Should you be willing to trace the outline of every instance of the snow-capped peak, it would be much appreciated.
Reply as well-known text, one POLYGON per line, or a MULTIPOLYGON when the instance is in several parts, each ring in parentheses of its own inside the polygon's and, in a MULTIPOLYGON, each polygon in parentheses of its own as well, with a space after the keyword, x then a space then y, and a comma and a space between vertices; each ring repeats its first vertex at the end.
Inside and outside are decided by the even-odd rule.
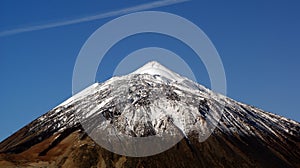
MULTIPOLYGON (((221 151, 221 157, 228 148, 229 154, 238 149, 238 153, 253 152, 253 147, 266 147, 256 153, 260 156, 269 157, 273 153, 279 158, 288 159, 298 160, 297 145, 300 135, 300 124, 284 118, 235 101, 224 96, 219 95, 175 73, 156 62, 150 62, 129 75, 114 77, 103 83, 96 83, 73 96, 55 108, 34 121, 0 144, 0 163, 3 152, 12 153, 24 153, 33 148, 39 148, 43 143, 44 150, 33 150, 41 152, 35 156, 43 156, 54 151, 56 146, 61 146, 60 143, 71 134, 73 139, 79 132, 78 144, 84 144, 87 135, 104 148, 120 155, 136 157, 149 156, 166 150, 184 138, 186 143, 192 151, 196 151, 192 142, 198 137, 199 143, 208 140, 208 154, 212 151, 221 151), (216 150, 210 146, 225 147, 216 150), (212 133, 214 137, 207 139, 212 133), (265 155, 260 154, 266 149, 265 155)), ((248 157, 249 162, 256 159, 248 157)), ((200 152, 194 153, 200 157, 200 152)), ((241 155, 242 159, 246 155, 241 155)))
POLYGON ((159 63, 155 61, 152 61, 145 64, 145 65, 130 74, 143 74, 158 75, 169 79, 175 81, 181 81, 185 79, 176 73, 170 70, 164 66, 159 63))

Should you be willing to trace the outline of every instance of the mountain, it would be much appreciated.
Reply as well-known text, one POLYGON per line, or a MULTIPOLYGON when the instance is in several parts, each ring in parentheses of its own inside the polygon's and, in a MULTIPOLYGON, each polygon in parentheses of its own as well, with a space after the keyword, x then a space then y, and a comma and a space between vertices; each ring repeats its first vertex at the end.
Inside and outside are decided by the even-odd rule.
POLYGON ((150 62, 127 76, 114 77, 103 83, 95 83, 72 97, 27 125, 0 143, 0 167, 128 167, 256 167, 288 167, 292 168, 300 167, 300 124, 294 121, 233 100, 210 90, 173 72, 156 62, 150 62))

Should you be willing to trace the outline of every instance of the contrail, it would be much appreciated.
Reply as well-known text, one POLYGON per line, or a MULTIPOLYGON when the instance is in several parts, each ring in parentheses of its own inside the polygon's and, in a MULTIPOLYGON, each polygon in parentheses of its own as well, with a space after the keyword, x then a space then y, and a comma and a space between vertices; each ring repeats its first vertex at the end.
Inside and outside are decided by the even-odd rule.
POLYGON ((122 9, 108 12, 90 16, 88 16, 76 19, 50 23, 41 25, 38 25, 27 27, 13 29, 0 32, 0 37, 12 35, 27 32, 45 29, 63 26, 74 24, 91 21, 105 18, 110 17, 116 16, 138 11, 145 10, 153 8, 161 7, 184 2, 191 0, 161 0, 163 1, 158 1, 150 3, 135 6, 122 9))

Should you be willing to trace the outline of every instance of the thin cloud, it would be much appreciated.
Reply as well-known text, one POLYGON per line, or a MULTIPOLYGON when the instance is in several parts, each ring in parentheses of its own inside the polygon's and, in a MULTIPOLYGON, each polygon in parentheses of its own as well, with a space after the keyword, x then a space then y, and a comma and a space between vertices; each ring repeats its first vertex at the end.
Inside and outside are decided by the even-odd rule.
POLYGON ((38 25, 27 27, 13 29, 0 32, 0 37, 12 35, 27 32, 40 30, 58 27, 75 24, 85 22, 111 17, 125 14, 139 11, 144 10, 160 7, 176 4, 188 1, 190 0, 164 0, 162 1, 158 1, 150 3, 135 6, 109 12, 95 15, 89 16, 84 17, 71 20, 67 20, 58 22, 51 23, 40 25, 38 25))

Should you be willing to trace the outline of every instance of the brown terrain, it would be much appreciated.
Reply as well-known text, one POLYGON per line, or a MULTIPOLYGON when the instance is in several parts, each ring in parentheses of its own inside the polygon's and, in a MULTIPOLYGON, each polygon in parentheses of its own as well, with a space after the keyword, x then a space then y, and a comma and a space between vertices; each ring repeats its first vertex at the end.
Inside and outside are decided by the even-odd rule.
POLYGON ((6 168, 13 167, 68 167, 72 168, 109 167, 232 167, 236 168, 253 167, 281 167, 279 168, 289 167, 293 168, 300 167, 300 162, 299 158, 300 154, 300 144, 299 139, 282 139, 292 145, 279 146, 272 137, 264 137, 269 140, 269 145, 263 145, 257 141, 256 137, 242 137, 238 135, 227 136, 216 129, 206 142, 200 143, 191 134, 188 139, 183 140, 169 150, 157 155, 148 157, 138 158, 127 157, 118 155, 106 150, 93 142, 82 130, 79 125, 75 129, 66 131, 58 135, 55 134, 40 142, 35 142, 29 139, 22 139, 22 135, 27 131, 26 127, 4 141, 0 145, 0 167, 6 168), (11 143, 19 144, 14 148, 10 148, 11 143))

